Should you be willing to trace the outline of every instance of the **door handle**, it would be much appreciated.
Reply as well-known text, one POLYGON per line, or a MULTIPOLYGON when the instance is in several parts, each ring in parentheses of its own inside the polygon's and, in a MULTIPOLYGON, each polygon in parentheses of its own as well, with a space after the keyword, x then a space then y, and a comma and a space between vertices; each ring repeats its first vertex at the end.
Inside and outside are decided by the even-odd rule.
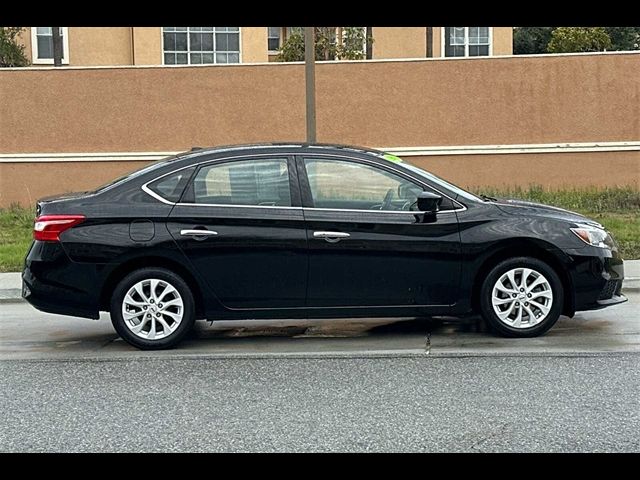
POLYGON ((196 237, 209 236, 214 236, 218 235, 218 232, 209 230, 199 229, 184 229, 179 232, 183 236, 192 236, 196 237))
POLYGON ((315 231, 313 234, 314 238, 321 238, 325 240, 330 243, 338 243, 341 239, 350 237, 350 234, 342 232, 320 231, 315 231))

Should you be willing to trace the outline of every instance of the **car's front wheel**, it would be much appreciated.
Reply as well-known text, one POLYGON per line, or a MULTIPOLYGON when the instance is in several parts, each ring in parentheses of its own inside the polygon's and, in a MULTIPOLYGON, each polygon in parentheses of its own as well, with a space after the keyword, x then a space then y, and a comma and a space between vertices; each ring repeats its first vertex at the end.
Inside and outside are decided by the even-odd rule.
POLYGON ((513 337, 532 337, 540 335, 550 329, 557 321, 561 313, 564 299, 562 283, 554 269, 544 262, 531 257, 516 257, 501 262, 492 268, 482 284, 480 302, 482 316, 493 329, 503 335, 513 337))
POLYGON ((179 276, 169 270, 161 268, 143 268, 130 273, 119 282, 113 292, 110 308, 111 319, 115 329, 125 341, 138 348, 147 350, 171 348, 178 344, 191 329, 195 320, 195 312, 193 295, 185 281, 179 276))

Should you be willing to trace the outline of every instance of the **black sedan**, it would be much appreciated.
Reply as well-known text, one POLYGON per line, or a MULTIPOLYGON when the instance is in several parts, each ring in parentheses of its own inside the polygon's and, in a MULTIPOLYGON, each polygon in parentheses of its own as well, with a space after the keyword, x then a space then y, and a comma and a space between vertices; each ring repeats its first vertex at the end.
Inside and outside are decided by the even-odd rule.
POLYGON ((460 316, 478 313, 500 334, 515 337, 536 337, 552 327, 561 314, 572 316, 578 310, 597 309, 627 301, 621 293, 624 267, 616 243, 600 224, 576 213, 544 205, 518 201, 481 198, 384 152, 355 147, 307 144, 264 144, 192 150, 148 166, 93 191, 42 199, 38 202, 33 239, 23 271, 23 297, 41 311, 99 319, 99 311, 109 311, 115 328, 125 341, 145 350, 176 346, 198 319, 460 316))

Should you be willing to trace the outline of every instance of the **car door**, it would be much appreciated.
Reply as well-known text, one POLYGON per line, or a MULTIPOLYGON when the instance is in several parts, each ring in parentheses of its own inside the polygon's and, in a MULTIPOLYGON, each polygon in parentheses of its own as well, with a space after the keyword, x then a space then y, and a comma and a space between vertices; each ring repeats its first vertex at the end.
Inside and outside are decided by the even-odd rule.
POLYGON ((308 307, 417 306, 437 306, 454 304, 457 296, 460 272, 460 247, 458 226, 455 210, 460 205, 445 197, 440 213, 429 219, 415 211, 418 194, 430 187, 391 167, 358 158, 334 157, 318 155, 299 156, 297 162, 309 247, 309 273, 307 303, 308 307))
POLYGON ((303 306, 305 301, 307 274, 307 242, 294 159, 285 155, 268 155, 249 158, 243 157, 221 160, 199 166, 179 203, 172 210, 167 223, 170 232, 189 262, 207 282, 211 291, 224 307, 231 309, 262 309, 296 307, 303 306))

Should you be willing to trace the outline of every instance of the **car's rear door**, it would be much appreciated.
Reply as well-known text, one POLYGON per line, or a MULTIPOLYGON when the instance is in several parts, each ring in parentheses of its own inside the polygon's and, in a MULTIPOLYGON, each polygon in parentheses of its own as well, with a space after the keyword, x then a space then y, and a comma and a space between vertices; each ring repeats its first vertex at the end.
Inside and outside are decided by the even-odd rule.
POLYGON ((297 307, 305 305, 307 270, 307 241, 294 160, 291 156, 273 154, 220 160, 199 166, 179 203, 172 210, 167 223, 170 232, 189 262, 208 283, 210 290, 225 307, 232 309, 263 309, 297 307))
POLYGON ((308 307, 419 306, 441 306, 455 303, 458 292, 461 260, 458 226, 455 210, 460 205, 447 198, 437 216, 426 220, 414 210, 418 193, 429 188, 395 169, 357 158, 306 155, 297 157, 297 161, 309 246, 309 275, 307 301, 308 307))

